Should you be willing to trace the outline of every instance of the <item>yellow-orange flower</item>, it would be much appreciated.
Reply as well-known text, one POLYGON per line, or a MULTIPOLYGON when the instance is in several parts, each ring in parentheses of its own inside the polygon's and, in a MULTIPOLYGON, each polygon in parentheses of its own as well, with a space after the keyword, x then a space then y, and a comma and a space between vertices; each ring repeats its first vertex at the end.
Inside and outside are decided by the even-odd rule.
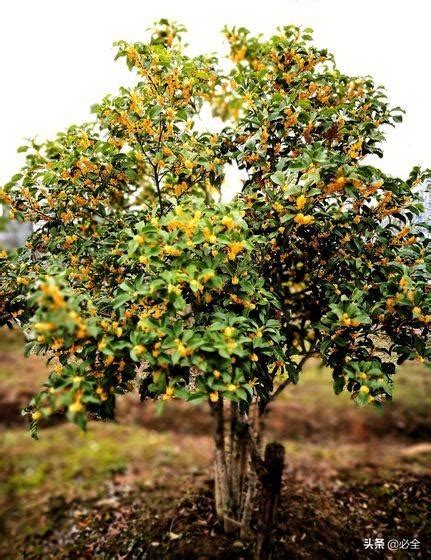
POLYGON ((235 222, 232 217, 228 216, 224 216, 222 219, 222 224, 229 230, 234 228, 235 226, 235 222))
POLYGON ((238 242, 234 242, 228 245, 228 256, 229 260, 234 260, 237 256, 244 248, 244 243, 245 242, 242 241, 238 242))
POLYGON ((303 209, 306 203, 307 203, 307 199, 305 196, 301 194, 296 200, 296 206, 299 210, 303 209))
POLYGON ((314 222, 314 217, 313 217, 310 215, 304 215, 303 213, 299 213, 295 216, 294 220, 297 224, 302 225, 307 225, 313 222, 314 222))

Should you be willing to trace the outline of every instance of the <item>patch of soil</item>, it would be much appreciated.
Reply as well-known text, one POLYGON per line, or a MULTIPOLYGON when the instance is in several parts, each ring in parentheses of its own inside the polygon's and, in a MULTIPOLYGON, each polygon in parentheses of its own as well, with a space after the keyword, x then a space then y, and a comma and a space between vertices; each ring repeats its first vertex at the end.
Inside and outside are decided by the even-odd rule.
MULTIPOLYGON (((50 502, 45 513, 46 527, 42 532, 28 536, 19 551, 25 559, 85 560, 89 559, 110 560, 114 558, 144 560, 207 560, 252 559, 253 543, 241 541, 237 535, 225 536, 216 518, 212 499, 213 485, 211 480, 194 481, 187 489, 172 489, 164 486, 144 491, 116 486, 102 499, 83 502, 76 501, 66 502, 60 497, 50 502), (180 499, 187 490, 188 497, 180 499)), ((300 559, 383 558, 383 553, 364 551, 363 538, 404 539, 420 541, 420 549, 413 551, 398 551, 393 558, 428 558, 431 553, 430 531, 431 527, 431 477, 394 472, 389 480, 377 474, 365 484, 337 481, 324 488, 306 484, 300 473, 288 472, 283 482, 283 496, 274 533, 273 560, 300 559)))

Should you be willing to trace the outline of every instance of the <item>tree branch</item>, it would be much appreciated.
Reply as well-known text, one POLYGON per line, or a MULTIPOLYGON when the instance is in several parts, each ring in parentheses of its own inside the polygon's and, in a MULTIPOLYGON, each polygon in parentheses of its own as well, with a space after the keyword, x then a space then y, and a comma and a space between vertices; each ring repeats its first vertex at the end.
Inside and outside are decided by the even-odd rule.
MULTIPOLYGON (((288 385, 292 383, 292 380, 288 377, 287 379, 280 384, 276 390, 272 395, 270 401, 271 401, 275 400, 278 396, 288 385)), ((304 364, 310 357, 314 355, 315 351, 315 350, 314 346, 307 354, 305 354, 297 365, 297 370, 301 370, 304 364)))

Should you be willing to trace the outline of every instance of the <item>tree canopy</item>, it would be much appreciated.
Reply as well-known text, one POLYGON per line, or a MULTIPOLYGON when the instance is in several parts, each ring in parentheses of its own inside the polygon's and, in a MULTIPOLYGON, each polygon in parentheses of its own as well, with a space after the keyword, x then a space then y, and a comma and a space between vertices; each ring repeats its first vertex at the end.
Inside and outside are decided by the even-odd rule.
POLYGON ((134 390, 161 403, 174 398, 196 402, 230 400, 244 411, 255 401, 261 410, 290 383, 297 383, 305 360, 315 355, 333 370, 334 392, 350 391, 357 405, 380 404, 391 397, 395 367, 410 358, 430 362, 431 281, 430 225, 412 222, 424 208, 415 188, 429 173, 415 168, 406 180, 388 175, 365 161, 369 154, 381 155, 385 126, 401 122, 402 110, 389 106, 384 90, 369 77, 348 77, 337 68, 331 54, 312 45, 311 30, 286 25, 271 37, 253 36, 243 28, 224 29, 230 49, 230 66, 213 56, 190 57, 182 40, 183 27, 161 20, 146 43, 117 43, 117 54, 137 76, 136 85, 109 96, 93 107, 94 120, 59 133, 53 140, 23 146, 25 165, 0 192, 12 218, 38 224, 24 248, 1 252, 0 320, 4 324, 20 323, 28 338, 27 351, 47 355, 53 371, 27 410, 34 433, 40 420, 60 411, 84 428, 88 412, 105 419, 114 416, 115 396, 134 390), (226 166, 235 164, 247 174, 241 192, 228 202, 219 195, 226 166), (202 131, 200 112, 205 103, 226 122, 221 133, 202 131))

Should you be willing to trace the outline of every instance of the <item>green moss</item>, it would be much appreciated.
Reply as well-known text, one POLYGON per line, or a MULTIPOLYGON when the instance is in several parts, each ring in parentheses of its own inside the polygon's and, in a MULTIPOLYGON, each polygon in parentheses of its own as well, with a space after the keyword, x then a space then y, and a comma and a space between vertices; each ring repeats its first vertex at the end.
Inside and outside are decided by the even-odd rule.
POLYGON ((69 425, 64 425, 43 430, 40 441, 29 440, 28 434, 21 428, 7 431, 1 438, 3 457, 0 462, 0 470, 3 474, 0 495, 6 496, 11 494, 18 495, 26 493, 31 489, 37 489, 47 493, 72 487, 78 490, 86 490, 97 489, 106 478, 113 473, 124 472, 131 461, 141 459, 149 464, 170 462, 177 456, 177 452, 173 450, 169 435, 151 433, 142 428, 103 423, 93 425, 90 431, 84 434, 78 431, 76 427, 69 425))
POLYGON ((28 466, 22 471, 17 472, 9 477, 4 485, 2 485, 2 492, 12 493, 20 495, 25 494, 29 489, 41 487, 46 478, 46 470, 44 465, 39 465, 35 468, 28 466))
POLYGON ((12 377, 13 373, 8 369, 4 368, 0 368, 0 381, 4 381, 8 380, 12 377))

